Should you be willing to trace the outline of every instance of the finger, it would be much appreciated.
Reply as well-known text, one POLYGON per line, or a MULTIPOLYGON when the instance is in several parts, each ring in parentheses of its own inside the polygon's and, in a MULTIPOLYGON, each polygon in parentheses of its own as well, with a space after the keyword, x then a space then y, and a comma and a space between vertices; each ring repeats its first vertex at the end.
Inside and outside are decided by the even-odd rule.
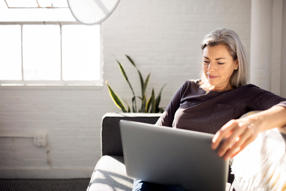
POLYGON ((236 155, 242 150, 241 147, 240 147, 236 148, 236 149, 233 153, 233 154, 228 157, 223 158, 226 160, 230 158, 232 158, 236 155))
POLYGON ((215 150, 226 135, 229 134, 229 133, 233 128, 237 126, 237 122, 234 120, 232 120, 228 122, 214 135, 214 136, 212 140, 212 149, 214 149, 215 150))
POLYGON ((241 150, 242 150, 239 146, 236 151, 235 150, 234 154, 233 154, 229 157, 232 158, 238 154, 241 150))
POLYGON ((235 152, 232 156, 231 154, 231 158, 232 158, 238 154, 240 152, 248 145, 255 140, 255 137, 249 137, 244 143, 240 148, 239 146, 240 150, 239 148, 238 152, 235 152))
POLYGON ((240 150, 239 151, 234 153, 235 154, 231 154, 231 157, 234 157, 236 155, 242 150, 249 144, 255 140, 258 134, 254 129, 252 124, 250 124, 249 126, 248 124, 247 131, 245 137, 242 138, 246 140, 242 142, 241 146, 239 146, 240 150), (249 138, 246 138, 247 137, 249 138))
POLYGON ((221 146, 219 147, 218 154, 220 156, 224 156, 228 151, 232 150, 233 145, 236 144, 236 143, 241 141, 239 137, 243 135, 246 130, 247 132, 246 128, 240 127, 239 126, 235 128, 231 136, 225 140, 221 146))
POLYGON ((237 153, 241 150, 240 148, 243 143, 251 136, 251 132, 249 131, 247 130, 249 129, 245 129, 243 133, 240 136, 239 142, 238 140, 224 155, 224 158, 228 158, 232 156, 236 153, 237 153))
POLYGON ((230 121, 223 126, 216 134, 213 138, 213 139, 212 143, 213 141, 212 148, 214 149, 216 149, 223 143, 221 142, 226 140, 233 135, 233 132, 236 131, 237 126, 239 125, 237 120, 232 120, 230 121))
POLYGON ((239 148, 241 148, 240 151, 242 150, 248 145, 255 140, 256 137, 250 137, 244 142, 246 143, 242 144, 243 145, 239 148))

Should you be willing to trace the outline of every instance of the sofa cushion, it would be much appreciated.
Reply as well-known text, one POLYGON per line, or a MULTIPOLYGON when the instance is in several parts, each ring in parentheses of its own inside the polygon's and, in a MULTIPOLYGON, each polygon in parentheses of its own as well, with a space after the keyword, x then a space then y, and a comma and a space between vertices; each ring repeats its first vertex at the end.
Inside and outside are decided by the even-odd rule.
POLYGON ((92 174, 92 175, 87 191, 131 191, 132 189, 133 182, 133 178, 127 176, 125 166, 123 162, 123 157, 117 156, 108 156, 106 155, 101 157, 99 161, 98 161, 92 174))
POLYGON ((103 116, 102 121, 101 143, 102 155, 115 155, 122 156, 123 154, 122 150, 122 146, 120 134, 119 122, 121 119, 134 121, 148 123, 155 124, 158 119, 161 115, 161 113, 107 113, 103 116))

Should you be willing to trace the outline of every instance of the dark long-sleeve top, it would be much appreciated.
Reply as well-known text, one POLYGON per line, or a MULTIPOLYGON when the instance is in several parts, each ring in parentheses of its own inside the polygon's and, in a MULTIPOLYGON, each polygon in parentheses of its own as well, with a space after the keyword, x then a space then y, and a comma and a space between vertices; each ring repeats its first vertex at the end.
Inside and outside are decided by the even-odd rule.
POLYGON ((163 114, 157 122, 158 125, 160 125, 209 133, 215 133, 227 122, 232 119, 236 119, 247 112, 257 110, 265 110, 277 104, 286 107, 286 98, 281 97, 251 84, 244 85, 240 87, 222 92, 211 91, 207 92, 199 86, 199 80, 194 81, 186 81, 177 91, 163 114))

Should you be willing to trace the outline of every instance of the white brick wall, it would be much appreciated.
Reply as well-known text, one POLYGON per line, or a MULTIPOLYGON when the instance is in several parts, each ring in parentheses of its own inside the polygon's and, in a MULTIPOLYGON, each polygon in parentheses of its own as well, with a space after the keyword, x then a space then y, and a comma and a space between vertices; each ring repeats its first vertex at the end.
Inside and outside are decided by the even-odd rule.
MULTIPOLYGON (((106 22, 102 26, 102 41, 104 68, 104 80, 108 80, 112 86, 123 98, 128 99, 130 92, 119 71, 114 59, 119 59, 126 67, 134 86, 139 86, 137 75, 134 70, 124 57, 124 54, 129 54, 135 61, 144 74, 152 72, 149 86, 154 87, 158 90, 164 83, 168 83, 163 93, 162 106, 166 106, 174 92, 185 80, 199 77, 201 53, 200 43, 204 35, 211 30, 218 27, 226 27, 234 29, 240 35, 248 50, 250 41, 250 0, 200 0, 121 0, 120 5, 106 22)), ((44 148, 34 147, 31 139, 15 138, 0 138, 0 177, 60 177, 64 178, 73 177, 88 177, 100 154, 100 120, 105 112, 118 111, 114 106, 108 96, 106 87, 92 89, 30 88, 0 88, 0 132, 20 133, 25 131, 34 132, 41 130, 48 132, 49 152, 44 148)))

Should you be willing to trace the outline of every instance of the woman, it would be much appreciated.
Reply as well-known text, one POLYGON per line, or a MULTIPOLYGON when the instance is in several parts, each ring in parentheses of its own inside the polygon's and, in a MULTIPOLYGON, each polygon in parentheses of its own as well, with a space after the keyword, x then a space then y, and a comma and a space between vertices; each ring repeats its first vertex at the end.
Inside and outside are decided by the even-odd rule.
MULTIPOLYGON (((211 147, 215 150, 217 149, 218 155, 226 160, 233 157, 237 154, 256 138, 258 134, 272 128, 278 128, 282 129, 286 124, 286 99, 273 94, 254 85, 250 84, 246 84, 246 73, 247 63, 246 54, 238 35, 234 31, 227 29, 217 29, 206 35, 202 43, 202 72, 200 80, 192 81, 186 81, 179 89, 174 96, 163 114, 157 122, 157 125, 169 126, 170 127, 194 130, 203 132, 214 133, 211 147), (242 115, 252 110, 262 110, 264 111, 242 118, 238 118, 242 115)), ((158 185, 136 180, 134 184, 133 190, 183 190, 183 187, 172 185, 158 185)))

